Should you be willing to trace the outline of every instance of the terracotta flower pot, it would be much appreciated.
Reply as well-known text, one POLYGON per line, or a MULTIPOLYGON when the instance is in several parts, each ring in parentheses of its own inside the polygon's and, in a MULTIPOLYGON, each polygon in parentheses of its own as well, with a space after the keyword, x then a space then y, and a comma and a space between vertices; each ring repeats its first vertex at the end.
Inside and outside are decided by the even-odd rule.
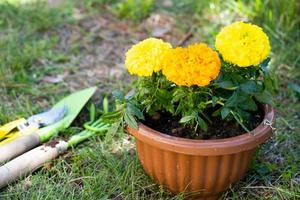
POLYGON ((193 193, 198 199, 218 199, 222 194, 231 184, 236 182, 244 176, 250 165, 254 153, 258 145, 267 140, 272 134, 272 129, 269 123, 273 123, 274 117, 274 111, 272 107, 268 105, 262 106, 264 113, 264 120, 259 126, 250 132, 234 137, 224 139, 208 140, 197 140, 180 138, 167 135, 154 130, 142 124, 139 124, 139 131, 128 127, 128 132, 136 138, 137 152, 142 165, 147 174, 160 184, 168 188, 174 193, 186 192, 193 193))

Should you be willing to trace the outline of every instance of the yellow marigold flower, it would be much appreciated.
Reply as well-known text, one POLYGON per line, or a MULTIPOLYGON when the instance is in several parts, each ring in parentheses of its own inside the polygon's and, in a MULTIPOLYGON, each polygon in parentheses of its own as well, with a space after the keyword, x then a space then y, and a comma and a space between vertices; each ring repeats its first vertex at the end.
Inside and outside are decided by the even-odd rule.
POLYGON ((185 48, 179 47, 170 50, 166 53, 165 58, 165 63, 163 69, 163 73, 169 81, 176 83, 177 85, 190 86, 195 85, 200 86, 204 86, 209 85, 210 81, 214 80, 218 76, 220 69, 221 63, 218 54, 205 44, 201 43, 202 44, 197 44, 191 45, 185 48))
POLYGON ((153 72, 161 71, 162 67, 163 56, 165 52, 165 51, 170 49, 173 47, 168 43, 164 42, 160 39, 153 38, 149 38, 144 40, 133 46, 127 51, 125 61, 125 65, 128 70, 130 74, 135 74, 139 76, 151 76, 153 72))
POLYGON ((225 61, 235 64, 241 67, 246 67, 254 65, 254 66, 259 64, 269 55, 270 51, 270 46, 268 37, 259 26, 254 25, 249 23, 240 22, 236 22, 232 24, 223 28, 220 33, 216 37, 215 46, 222 56, 225 61))

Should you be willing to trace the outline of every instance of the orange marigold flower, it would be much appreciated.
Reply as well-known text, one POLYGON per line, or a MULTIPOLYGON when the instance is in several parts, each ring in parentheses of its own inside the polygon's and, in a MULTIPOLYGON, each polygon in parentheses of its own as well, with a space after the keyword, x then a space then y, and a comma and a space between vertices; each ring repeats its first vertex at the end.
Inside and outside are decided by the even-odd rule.
POLYGON ((190 86, 194 85, 201 86, 205 86, 209 85, 212 80, 216 79, 220 71, 221 63, 220 59, 217 53, 205 44, 203 43, 191 45, 185 48, 179 47, 169 50, 165 55, 163 73, 168 80, 182 86, 190 86))

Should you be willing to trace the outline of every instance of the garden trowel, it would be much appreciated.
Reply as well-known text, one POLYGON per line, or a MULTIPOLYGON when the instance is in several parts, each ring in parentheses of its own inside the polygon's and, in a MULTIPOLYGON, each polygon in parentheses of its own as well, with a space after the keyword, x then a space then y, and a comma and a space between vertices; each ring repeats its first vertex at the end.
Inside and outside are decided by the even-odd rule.
POLYGON ((37 146, 47 141, 58 134, 58 132, 62 131, 69 127, 72 122, 76 117, 84 106, 94 93, 96 91, 96 87, 92 87, 77 92, 70 95, 66 97, 56 104, 54 105, 52 109, 44 113, 39 114, 31 117, 27 119, 23 119, 17 120, 0 127, 0 140, 3 139, 0 143, 0 164, 3 164, 8 161, 23 153, 28 151, 37 146), (17 131, 11 133, 13 129, 17 129, 17 131), (11 134, 10 138, 8 136, 11 134))

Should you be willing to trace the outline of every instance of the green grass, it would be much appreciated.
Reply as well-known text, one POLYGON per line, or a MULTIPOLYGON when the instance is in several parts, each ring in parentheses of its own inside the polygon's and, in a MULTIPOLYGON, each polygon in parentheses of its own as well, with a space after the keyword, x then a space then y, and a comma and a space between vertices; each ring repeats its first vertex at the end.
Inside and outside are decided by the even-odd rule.
MULTIPOLYGON (((40 96, 41 91, 52 90, 52 95, 59 94, 53 86, 38 86, 39 74, 45 75, 45 71, 46 67, 38 70, 39 66, 38 60, 49 59, 56 56, 53 49, 58 40, 56 36, 51 34, 51 31, 62 22, 66 23, 71 20, 69 16, 71 9, 66 6, 62 9, 58 8, 48 9, 43 2, 30 3, 20 5, 7 3, 1 0, 0 5, 0 93, 1 91, 0 102, 7 102, 0 105, 0 122, 5 122, 17 116, 32 114, 40 106, 35 104, 36 99, 41 99, 47 95, 40 96)), ((51 91, 46 99, 51 102, 51 91)))
MULTIPOLYGON (((191 31, 194 36, 187 42, 206 41, 213 46, 213 39, 222 26, 236 20, 247 20, 262 26, 269 36, 272 44, 272 59, 271 66, 278 78, 278 90, 275 98, 276 106, 276 130, 273 138, 261 147, 246 177, 224 194, 224 199, 300 199, 300 193, 300 152, 299 119, 300 115, 299 94, 293 84, 300 85, 300 44, 299 37, 300 25, 299 6, 296 0, 287 2, 283 0, 229 1, 224 2, 219 0, 197 2, 188 0, 183 1, 173 0, 171 6, 158 1, 149 1, 144 10, 137 9, 142 1, 127 1, 119 2, 111 0, 89 0, 85 1, 61 1, 61 4, 49 6, 42 2, 36 2, 24 4, 11 4, 0 2, 0 124, 21 116, 27 116, 47 108, 70 91, 90 85, 98 85, 101 91, 109 92, 114 89, 129 89, 128 79, 118 80, 105 75, 98 75, 104 67, 116 68, 122 61, 113 50, 111 56, 101 60, 97 57, 103 53, 97 48, 103 44, 111 44, 115 39, 120 48, 128 48, 128 45, 144 36, 135 35, 139 25, 153 12, 171 17, 175 20, 176 29, 183 33, 191 31), (44 77, 60 75, 66 73, 66 79, 57 83, 42 82, 44 77), (94 32, 87 28, 97 26, 91 24, 108 18, 108 25, 101 27, 94 32), (128 32, 114 37, 120 29, 114 30, 115 26, 125 27, 128 32), (88 76, 82 73, 86 69, 78 66, 86 63, 88 70, 96 74, 88 76), (89 59, 96 59, 96 63, 88 64, 89 59), (99 67, 93 65, 99 63, 99 67)), ((0 191, 0 199, 79 199, 183 199, 184 194, 175 196, 153 183, 143 171, 135 153, 132 138, 119 134, 95 138, 77 147, 26 178, 0 191)), ((87 114, 83 112, 81 118, 76 121, 70 129, 63 133, 65 136, 81 130, 77 127, 86 119, 87 114)), ((93 100, 99 102, 99 95, 93 100)))
POLYGON ((0 44, 1 54, 0 61, 1 82, 6 82, 6 84, 10 84, 23 82, 27 82, 31 77, 27 75, 28 69, 36 60, 47 55, 49 53, 58 39, 54 36, 45 35, 44 32, 51 30, 52 27, 62 22, 62 21, 66 22, 70 13, 67 9, 62 10, 60 9, 47 9, 43 3, 35 3, 21 6, 5 3, 0 5, 0 19, 1 37, 0 44), (5 74, 10 76, 2 76, 5 74))

